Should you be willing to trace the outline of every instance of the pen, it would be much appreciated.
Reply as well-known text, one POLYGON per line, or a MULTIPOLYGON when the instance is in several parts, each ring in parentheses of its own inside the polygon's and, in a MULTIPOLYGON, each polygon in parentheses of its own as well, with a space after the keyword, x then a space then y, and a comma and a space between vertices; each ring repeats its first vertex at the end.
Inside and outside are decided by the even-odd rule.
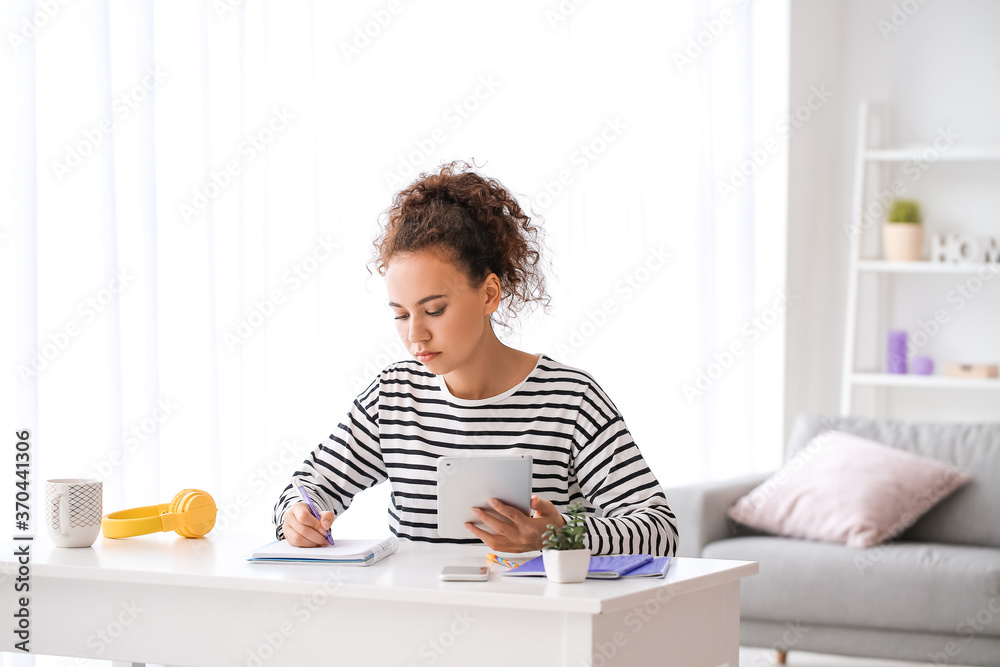
POLYGON ((512 569, 518 567, 519 565, 499 556, 495 554, 489 553, 487 555, 487 559, 493 562, 495 562, 508 567, 512 569))
MULTIPOLYGON (((317 519, 321 519, 320 513, 302 485, 296 485, 300 495, 309 508, 312 515, 317 519)), ((330 545, 334 545, 334 541, 332 537, 330 529, 327 528, 326 537, 330 545)))

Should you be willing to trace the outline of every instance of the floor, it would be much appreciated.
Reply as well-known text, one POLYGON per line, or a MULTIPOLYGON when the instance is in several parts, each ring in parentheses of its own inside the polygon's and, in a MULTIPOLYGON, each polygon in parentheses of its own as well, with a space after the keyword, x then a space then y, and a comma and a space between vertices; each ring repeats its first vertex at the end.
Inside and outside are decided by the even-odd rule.
MULTIPOLYGON (((842 657, 795 651, 788 654, 787 665, 791 667, 926 667, 927 663, 917 663, 842 657)), ((3 653, 0 657, 0 666, 18 667, 32 665, 36 667, 67 667, 68 663, 66 658, 42 656, 26 656, 3 653)), ((773 651, 766 649, 740 648, 740 667, 768 667, 775 664, 773 651)), ((72 660, 73 667, 110 667, 110 661, 80 659, 72 660)), ((949 667, 959 667, 957 664, 949 667)), ((152 665, 148 667, 160 667, 152 665)))
MULTIPOLYGON (((787 667, 927 667, 929 663, 920 663, 859 658, 850 658, 841 656, 825 655, 796 651, 787 653, 787 667)), ((776 664, 774 658, 775 652, 768 649, 740 648, 740 667, 767 667, 776 664)), ((956 664, 949 667, 961 667, 956 664)))

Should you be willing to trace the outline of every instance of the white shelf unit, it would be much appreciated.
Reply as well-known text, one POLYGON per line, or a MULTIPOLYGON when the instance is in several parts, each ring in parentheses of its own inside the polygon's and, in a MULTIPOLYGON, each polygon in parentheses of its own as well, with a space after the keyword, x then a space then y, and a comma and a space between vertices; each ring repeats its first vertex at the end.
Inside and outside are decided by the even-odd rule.
POLYGON ((969 389, 1000 390, 1000 383, 997 379, 959 378, 931 375, 931 376, 891 374, 885 373, 854 373, 852 377, 854 385, 894 387, 954 388, 969 389))
MULTIPOLYGON (((915 274, 926 273, 953 274, 975 274, 984 269, 982 264, 962 264, 940 263, 927 261, 897 262, 882 260, 875 260, 863 259, 858 261, 858 269, 862 272, 885 273, 911 273, 915 274)), ((996 268, 987 269, 1000 274, 1000 264, 996 268)))
MULTIPOLYGON (((842 415, 851 415, 855 386, 945 389, 969 389, 1000 390, 1000 380, 944 377, 939 375, 902 375, 874 372, 859 372, 854 369, 858 313, 859 275, 863 273, 888 274, 971 274, 983 270, 983 264, 949 264, 926 261, 896 262, 862 257, 862 237, 866 230, 850 235, 851 245, 849 259, 840 410, 842 415)), ((870 114, 869 105, 865 102, 860 104, 851 212, 853 221, 862 220, 866 202, 865 193, 867 170, 870 166, 888 162, 903 162, 923 159, 928 151, 934 151, 937 160, 974 162, 979 161, 1000 162, 1000 146, 978 145, 957 145, 944 152, 939 151, 931 145, 890 148, 872 148, 867 145, 870 114)))
POLYGON ((864 154, 865 160, 871 162, 903 162, 922 159, 924 151, 931 150, 935 151, 935 161, 1000 161, 1000 147, 992 146, 956 146, 944 152, 939 151, 933 147, 929 146, 888 149, 867 149, 864 154))

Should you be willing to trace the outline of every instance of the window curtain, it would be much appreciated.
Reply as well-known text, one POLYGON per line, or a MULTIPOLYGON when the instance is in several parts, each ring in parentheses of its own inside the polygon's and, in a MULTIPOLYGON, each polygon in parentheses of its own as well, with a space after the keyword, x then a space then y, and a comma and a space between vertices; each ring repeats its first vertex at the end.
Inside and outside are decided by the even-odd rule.
MULTIPOLYGON (((5 433, 30 428, 35 449, 33 498, 38 502, 45 478, 90 476, 104 480, 104 512, 168 501, 184 487, 209 490, 221 508, 217 528, 271 535, 270 510, 293 470, 343 419, 354 396, 388 363, 408 356, 394 332, 383 279, 366 268, 380 215, 400 188, 446 161, 468 159, 511 189, 544 230, 552 311, 527 311, 501 338, 513 347, 546 354, 591 373, 617 405, 641 450, 665 487, 767 469, 781 460, 784 322, 778 310, 784 286, 784 158, 787 64, 784 5, 725 2, 504 3, 504 8, 456 1, 429 4, 232 1, 178 2, 79 0, 67 4, 11 0, 1 10, 8 35, 2 56, 4 136, 0 249, 7 372, 2 390, 5 433)), ((365 491, 339 523, 346 536, 386 533, 387 487, 365 491)))

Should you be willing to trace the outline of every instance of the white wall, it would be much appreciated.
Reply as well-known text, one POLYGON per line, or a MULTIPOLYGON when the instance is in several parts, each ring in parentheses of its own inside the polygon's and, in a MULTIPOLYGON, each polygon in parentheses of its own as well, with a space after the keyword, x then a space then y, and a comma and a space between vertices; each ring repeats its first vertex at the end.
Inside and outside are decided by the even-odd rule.
POLYGON ((811 86, 832 92, 832 97, 789 138, 788 283, 790 293, 799 297, 796 307, 789 310, 787 318, 786 377, 786 426, 800 410, 833 410, 837 406, 842 320, 844 247, 838 224, 848 207, 843 196, 841 158, 845 153, 841 139, 844 106, 843 59, 845 22, 842 2, 834 0, 808 1, 794 0, 791 5, 790 70, 790 107, 808 104, 811 86))
MULTIPOLYGON (((793 107, 807 97, 811 86, 825 83, 834 96, 790 139, 789 224, 789 290, 802 296, 800 307, 789 312, 786 366, 786 424, 800 411, 838 412, 849 240, 842 229, 849 216, 859 102, 870 99, 883 111, 882 145, 929 144, 940 128, 952 127, 962 142, 1000 145, 1000 41, 994 37, 1000 22, 1000 3, 990 0, 908 0, 792 0, 790 102, 793 107)), ((893 295, 880 322, 914 332, 940 309, 947 311, 949 321, 919 353, 931 356, 940 367, 948 361, 1000 362, 1000 281, 992 281, 960 309, 953 296, 969 276, 899 276, 891 279, 863 281, 857 368, 867 370, 882 370, 883 333, 865 329, 879 320, 873 294, 880 288, 893 295)), ((968 231, 1000 237, 1000 165, 935 162, 916 182, 904 176, 908 195, 922 202, 927 233, 968 231)), ((922 389, 881 391, 885 415, 902 418, 951 419, 1000 419, 1000 392, 946 392, 922 389)), ((875 409, 876 391, 859 393, 854 412, 869 413, 875 409)), ((883 183, 902 176, 900 171, 885 171, 883 183)), ((868 239, 878 254, 877 236, 868 239)))

